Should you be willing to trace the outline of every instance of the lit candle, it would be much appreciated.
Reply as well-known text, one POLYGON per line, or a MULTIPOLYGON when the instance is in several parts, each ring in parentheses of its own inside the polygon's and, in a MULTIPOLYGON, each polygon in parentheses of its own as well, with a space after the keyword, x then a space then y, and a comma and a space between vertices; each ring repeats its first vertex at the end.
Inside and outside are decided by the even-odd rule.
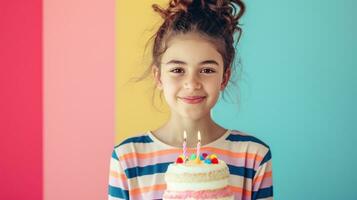
POLYGON ((183 148, 183 152, 184 160, 183 158, 184 162, 186 161, 187 151, 187 146, 186 148, 187 142, 187 136, 186 131, 184 131, 184 135, 183 148))
POLYGON ((198 131, 198 140, 197 147, 197 151, 196 155, 199 160, 200 153, 201 139, 200 131, 198 131))

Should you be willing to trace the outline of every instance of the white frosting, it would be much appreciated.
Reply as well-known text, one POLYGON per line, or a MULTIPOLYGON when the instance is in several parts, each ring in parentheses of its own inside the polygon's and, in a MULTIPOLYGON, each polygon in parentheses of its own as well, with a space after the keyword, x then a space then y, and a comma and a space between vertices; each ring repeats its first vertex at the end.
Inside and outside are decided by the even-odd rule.
POLYGON ((177 191, 184 191, 191 190, 195 191, 206 190, 211 190, 223 188, 228 185, 228 178, 229 170, 225 162, 220 159, 218 164, 179 164, 173 163, 175 164, 170 164, 166 173, 168 174, 172 174, 176 176, 180 176, 180 174, 185 174, 186 177, 189 174, 206 174, 219 171, 226 170, 227 174, 227 178, 216 180, 200 182, 198 183, 193 181, 181 182, 169 181, 165 177, 166 181, 168 190, 177 191))
POLYGON ((185 182, 171 182, 167 183, 167 188, 168 190, 179 191, 184 191, 191 190, 195 191, 206 190, 212 190, 226 187, 228 184, 228 178, 226 179, 217 180, 215 181, 201 182, 198 184, 194 182, 193 183, 185 182))
MULTIPOLYGON (((230 196, 228 197, 218 198, 214 200, 234 200, 234 196, 230 196)), ((197 200, 193 198, 186 198, 188 199, 184 199, 187 200, 197 200)), ((162 199, 165 200, 171 200, 169 199, 162 199)), ((177 198, 173 199, 176 200, 177 200, 177 198)))
POLYGON ((226 163, 223 161, 221 160, 220 159, 218 164, 170 164, 168 168, 167 173, 175 174, 192 173, 207 173, 212 171, 216 171, 222 169, 227 168, 226 163))

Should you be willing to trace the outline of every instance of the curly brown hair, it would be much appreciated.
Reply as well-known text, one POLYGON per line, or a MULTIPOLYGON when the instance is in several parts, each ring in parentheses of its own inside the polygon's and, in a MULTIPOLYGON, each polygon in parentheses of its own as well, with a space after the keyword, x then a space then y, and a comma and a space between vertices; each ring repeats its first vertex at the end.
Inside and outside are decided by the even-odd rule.
MULTIPOLYGON (((238 44, 242 33, 242 29, 239 22, 246 9, 245 4, 240 0, 170 0, 167 8, 162 8, 156 4, 152 4, 152 8, 162 17, 164 21, 156 32, 148 41, 153 41, 152 51, 151 53, 152 59, 151 64, 138 81, 139 81, 147 77, 150 73, 153 66, 160 68, 162 55, 167 49, 167 42, 175 36, 175 35, 189 33, 197 33, 212 43, 223 58, 224 70, 225 73, 227 69, 232 67, 232 63, 235 57, 234 36, 237 32, 236 44, 238 44)), ((153 100, 155 93, 154 91, 153 100)))

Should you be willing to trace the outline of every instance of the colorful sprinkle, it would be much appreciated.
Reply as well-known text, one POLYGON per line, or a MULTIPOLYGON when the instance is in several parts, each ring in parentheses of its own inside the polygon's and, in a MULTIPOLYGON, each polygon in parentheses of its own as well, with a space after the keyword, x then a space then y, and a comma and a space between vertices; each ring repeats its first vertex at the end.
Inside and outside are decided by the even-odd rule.
POLYGON ((202 161, 198 159, 196 159, 194 160, 195 164, 202 164, 202 161))
POLYGON ((178 157, 176 161, 176 163, 180 164, 184 162, 183 161, 182 157, 178 157))
POLYGON ((178 164, 186 164, 184 163, 191 164, 218 164, 219 162, 218 158, 216 154, 210 154, 210 155, 206 153, 202 153, 199 157, 195 154, 194 153, 189 156, 184 157, 182 154, 177 157, 176 162, 178 164))
POLYGON ((191 154, 190 159, 191 160, 195 160, 196 158, 196 154, 191 154))
POLYGON ((206 159, 205 158, 204 163, 209 164, 211 164, 211 160, 210 159, 206 159))
POLYGON ((217 158, 213 158, 212 160, 211 158, 211 163, 214 164, 218 164, 218 159, 217 158))

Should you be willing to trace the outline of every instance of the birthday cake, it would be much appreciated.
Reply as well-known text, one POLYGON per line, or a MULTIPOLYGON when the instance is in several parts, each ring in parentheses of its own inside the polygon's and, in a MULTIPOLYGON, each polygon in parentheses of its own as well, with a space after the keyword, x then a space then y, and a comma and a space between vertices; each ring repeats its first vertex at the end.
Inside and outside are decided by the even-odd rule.
POLYGON ((198 157, 194 154, 191 155, 189 159, 183 157, 182 155, 177 158, 176 162, 169 165, 165 175, 165 179, 167 187, 163 196, 163 200, 191 199, 218 200, 231 200, 235 198, 229 188, 229 170, 226 164, 223 160, 219 160, 215 154, 209 155, 203 153, 198 157))

